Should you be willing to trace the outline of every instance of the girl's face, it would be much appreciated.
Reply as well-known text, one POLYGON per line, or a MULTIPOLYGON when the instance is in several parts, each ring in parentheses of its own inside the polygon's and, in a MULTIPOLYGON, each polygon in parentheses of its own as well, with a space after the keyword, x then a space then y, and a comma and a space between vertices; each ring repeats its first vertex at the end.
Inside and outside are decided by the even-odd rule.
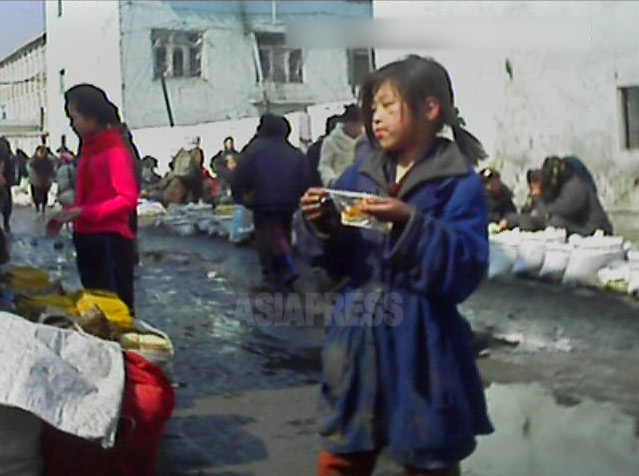
POLYGON ((410 112, 407 105, 394 85, 388 81, 380 85, 373 98, 372 110, 372 126, 373 132, 382 149, 386 151, 399 151, 406 147, 409 140, 412 120, 411 121, 410 112))
POLYGON ((101 131, 102 128, 97 121, 93 118, 85 116, 78 111, 74 103, 69 103, 68 108, 68 113, 70 124, 72 128, 80 138, 87 138, 92 136, 101 131))

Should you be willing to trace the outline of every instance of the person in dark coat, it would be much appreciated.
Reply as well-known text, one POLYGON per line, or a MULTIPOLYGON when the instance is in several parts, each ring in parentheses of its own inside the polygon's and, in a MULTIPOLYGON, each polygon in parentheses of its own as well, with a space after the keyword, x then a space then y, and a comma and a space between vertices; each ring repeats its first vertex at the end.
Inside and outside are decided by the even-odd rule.
POLYGON ((309 148, 307 152, 307 159, 308 159, 311 172, 311 185, 321 187, 322 183, 321 177, 319 171, 319 163, 321 155, 321 148, 325 138, 329 135, 340 121, 340 116, 336 115, 328 117, 325 124, 325 134, 319 137, 309 148))
POLYGON ((578 234, 584 236, 591 235, 598 230, 602 230, 605 234, 613 234, 613 227, 592 185, 575 172, 569 161, 563 159, 556 156, 546 157, 542 167, 544 178, 544 198, 547 209, 547 222, 549 226, 566 229, 569 234, 578 234))
MULTIPOLYGON (((0 175, 0 205, 4 211, 6 204, 11 194, 9 183, 5 175, 11 161, 11 149, 9 141, 5 137, 0 137, 0 169, 2 172, 0 175)), ((5 234, 1 228, 0 231, 0 264, 5 264, 9 259, 9 254, 5 234)), ((5 230, 8 234, 7 224, 5 222, 5 230)))
POLYGON ((219 194, 221 198, 227 195, 230 190, 232 178, 231 177, 232 173, 228 166, 228 160, 229 156, 237 158, 239 153, 235 148, 234 138, 230 136, 224 139, 223 144, 223 149, 221 150, 210 159, 210 168, 215 173, 218 186, 220 190, 219 194))
POLYGON ((17 170, 16 164, 18 159, 12 152, 10 144, 6 138, 2 137, 0 140, 2 143, 0 147, 2 151, 0 154, 0 166, 2 170, 3 183, 0 189, 2 196, 2 206, 3 224, 5 233, 11 233, 10 218, 12 214, 13 206, 12 187, 18 183, 17 170))
POLYGON ((232 177, 232 191, 235 201, 253 210, 257 249, 264 278, 267 285, 291 284, 298 276, 291 252, 291 236, 292 218, 300 198, 308 186, 310 173, 307 160, 303 153, 288 142, 291 126, 284 117, 271 114, 266 114, 261 117, 256 135, 241 157, 232 177))
POLYGON ((489 210, 489 223, 500 223, 505 219, 508 214, 516 213, 517 209, 513 202, 513 196, 512 192, 501 180, 499 172, 492 168, 485 168, 480 171, 480 176, 484 185, 484 188, 488 202, 489 210))
POLYGON ((501 229, 506 229, 519 228, 526 231, 536 231, 543 230, 546 226, 547 209, 545 203, 543 195, 543 174, 541 169, 530 169, 526 174, 529 191, 526 202, 519 213, 511 213, 507 214, 500 224, 501 229))
POLYGON ((46 146, 38 146, 33 157, 29 163, 29 177, 31 185, 31 191, 37 214, 45 215, 48 198, 48 194, 52 183, 55 171, 55 167, 46 146))

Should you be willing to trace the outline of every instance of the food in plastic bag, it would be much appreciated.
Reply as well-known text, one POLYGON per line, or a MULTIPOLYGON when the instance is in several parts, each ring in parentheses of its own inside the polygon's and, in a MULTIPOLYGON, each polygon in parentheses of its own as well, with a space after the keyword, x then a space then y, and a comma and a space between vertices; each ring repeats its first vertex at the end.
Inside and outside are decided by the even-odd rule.
POLYGON ((380 197, 372 194, 366 193, 344 191, 329 189, 324 189, 335 205, 340 214, 342 224, 346 226, 350 226, 376 230, 385 233, 391 232, 392 224, 379 221, 373 217, 362 212, 360 207, 368 201, 374 201, 379 199, 380 197))

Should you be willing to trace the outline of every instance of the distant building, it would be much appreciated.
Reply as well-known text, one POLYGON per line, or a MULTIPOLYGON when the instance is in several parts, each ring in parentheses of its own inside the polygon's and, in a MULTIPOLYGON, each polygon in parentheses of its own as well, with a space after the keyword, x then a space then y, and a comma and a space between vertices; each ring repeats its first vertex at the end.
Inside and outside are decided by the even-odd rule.
POLYGON ((42 33, 18 48, 0 61, 0 135, 8 138, 14 149, 21 148, 30 155, 34 150, 41 142, 41 137, 46 131, 47 120, 46 115, 46 34, 42 33))
POLYGON ((500 169, 505 180, 516 188, 520 197, 526 192, 525 173, 527 168, 540 166, 546 156, 575 154, 582 158, 595 174, 601 196, 609 207, 639 208, 639 36, 636 32, 639 15, 639 2, 577 1, 548 2, 526 1, 404 2, 377 0, 373 2, 375 19, 389 20, 393 18, 417 21, 423 32, 411 41, 411 50, 376 47, 378 67, 412 52, 433 56, 448 68, 454 84, 456 101, 468 126, 484 143, 490 156, 489 162, 500 169), (427 35, 447 24, 446 33, 435 40, 427 35))
MULTIPOLYGON (((45 2, 48 39, 48 74, 53 80, 47 96, 51 115, 50 127, 52 138, 70 134, 68 122, 63 113, 62 90, 79 82, 90 82, 104 88, 120 107, 127 122, 133 130, 168 127, 170 119, 163 89, 163 78, 173 121, 177 128, 257 117, 265 111, 287 114, 318 104, 352 101, 358 85, 373 66, 372 52, 367 50, 327 49, 296 49, 285 46, 285 21, 295 17, 340 18, 372 18, 371 1, 162 1, 81 2, 69 1, 45 2)), ((217 136, 203 140, 219 145, 217 136)))

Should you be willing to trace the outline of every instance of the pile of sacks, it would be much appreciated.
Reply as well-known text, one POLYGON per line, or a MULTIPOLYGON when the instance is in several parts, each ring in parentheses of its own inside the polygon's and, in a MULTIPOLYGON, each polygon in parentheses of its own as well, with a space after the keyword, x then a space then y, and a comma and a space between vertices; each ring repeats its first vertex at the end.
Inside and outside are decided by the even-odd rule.
POLYGON ((203 234, 228 239, 231 229, 231 216, 225 213, 217 213, 210 204, 196 203, 192 203, 184 205, 170 204, 166 210, 166 213, 158 215, 155 221, 155 225, 166 227, 181 236, 193 236, 199 234, 203 234))
POLYGON ((629 285, 634 276, 635 286, 628 286, 628 292, 634 292, 639 285, 639 254, 630 252, 630 244, 623 237, 613 236, 604 236, 599 232, 592 236, 584 237, 577 235, 567 236, 565 230, 549 228, 538 232, 524 232, 517 229, 496 234, 490 236, 490 258, 488 275, 489 279, 505 276, 521 276, 538 278, 567 285, 599 286, 606 285, 610 282, 625 279, 629 285), (630 272, 635 269, 634 275, 630 272))

